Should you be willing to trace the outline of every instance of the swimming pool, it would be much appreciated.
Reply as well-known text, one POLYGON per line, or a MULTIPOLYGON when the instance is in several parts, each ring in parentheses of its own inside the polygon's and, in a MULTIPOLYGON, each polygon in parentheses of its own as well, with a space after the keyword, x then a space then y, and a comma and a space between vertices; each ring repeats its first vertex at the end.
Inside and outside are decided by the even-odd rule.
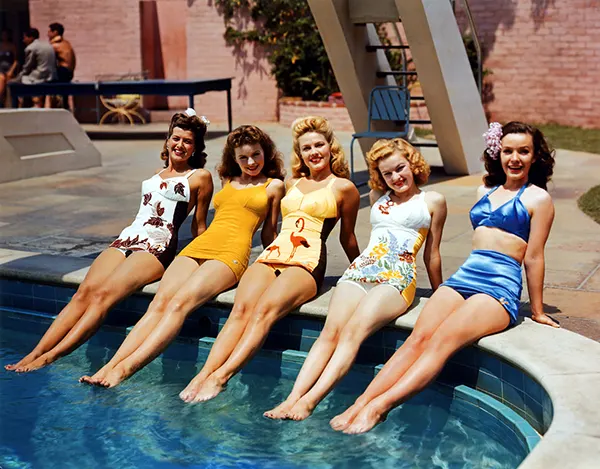
MULTIPOLYGON (((78 377, 104 364, 123 339, 124 328, 104 327, 87 345, 48 368, 26 375, 4 372, 0 373, 0 464, 1 468, 176 468, 191 467, 214 468, 415 468, 419 467, 462 468, 515 468, 526 457, 528 450, 511 428, 482 406, 473 393, 455 388, 450 394, 445 386, 433 386, 391 413, 386 424, 365 435, 349 436, 331 431, 327 421, 350 405, 372 376, 372 368, 360 366, 319 406, 312 417, 302 422, 279 422, 263 418, 262 413, 282 400, 290 390, 300 365, 298 353, 264 351, 238 376, 232 380, 227 391, 213 401, 193 406, 184 403, 176 397, 200 367, 211 344, 211 339, 182 339, 171 346, 165 354, 121 386, 110 390, 94 388, 77 383, 78 377)), ((29 351, 47 326, 48 318, 8 308, 0 311, 0 361, 2 366, 29 351)))

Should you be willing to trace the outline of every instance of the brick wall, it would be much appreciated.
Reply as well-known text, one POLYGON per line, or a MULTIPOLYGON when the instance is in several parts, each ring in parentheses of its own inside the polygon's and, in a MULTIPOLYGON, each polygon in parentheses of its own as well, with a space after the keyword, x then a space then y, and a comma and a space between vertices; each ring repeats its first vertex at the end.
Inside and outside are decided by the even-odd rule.
POLYGON ((137 72, 141 70, 140 27, 139 0, 29 0, 30 20, 31 25, 39 29, 41 37, 45 40, 49 23, 60 22, 65 26, 65 36, 72 44, 76 52, 77 62, 75 80, 90 80, 99 74, 137 72))
MULTIPOLYGON (((487 107, 491 118, 503 121, 517 119, 535 122, 555 122, 563 124, 600 128, 600 40, 600 0, 469 0, 480 34, 487 49, 485 66, 494 72, 488 79, 490 91, 487 107)), ((234 77, 233 101, 234 125, 256 121, 272 121, 277 119, 277 91, 274 80, 269 76, 270 67, 260 50, 250 47, 238 52, 225 44, 223 19, 211 0, 158 0, 162 5, 171 4, 173 8, 161 9, 179 17, 187 32, 187 77, 234 77)), ((117 73, 142 70, 141 52, 139 0, 29 0, 31 23, 45 35, 47 25, 54 21, 62 22, 76 50, 78 59, 76 79, 87 80, 101 73, 117 73)), ((197 109, 215 121, 225 121, 225 93, 209 93, 197 99, 197 109)))
POLYGON ((469 0, 478 30, 487 51, 484 66, 494 72, 487 80, 491 86, 491 100, 487 105, 491 118, 502 121, 516 119, 540 123, 548 122, 600 129, 600 23, 600 1, 593 0, 469 0))
MULTIPOLYGON (((289 127, 296 118, 312 115, 322 116, 328 120, 336 131, 355 131, 348 112, 345 106, 326 102, 304 101, 288 101, 284 99, 279 101, 279 119, 280 123, 289 127)), ((362 131, 367 129, 358 129, 362 131)))

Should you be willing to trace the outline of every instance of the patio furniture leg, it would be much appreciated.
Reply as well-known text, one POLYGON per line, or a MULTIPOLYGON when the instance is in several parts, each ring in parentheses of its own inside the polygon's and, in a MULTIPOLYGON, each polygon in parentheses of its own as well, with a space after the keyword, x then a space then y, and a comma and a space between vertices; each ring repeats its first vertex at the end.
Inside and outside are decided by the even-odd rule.
POLYGON ((353 137, 351 141, 350 150, 350 161, 351 181, 354 182, 354 161, 353 146, 355 140, 357 140, 353 137))
POLYGON ((229 132, 232 132, 232 112, 231 93, 231 89, 227 89, 227 104, 228 122, 228 126, 229 132))
POLYGON ((189 108, 195 109, 194 108, 194 95, 189 95, 189 108))

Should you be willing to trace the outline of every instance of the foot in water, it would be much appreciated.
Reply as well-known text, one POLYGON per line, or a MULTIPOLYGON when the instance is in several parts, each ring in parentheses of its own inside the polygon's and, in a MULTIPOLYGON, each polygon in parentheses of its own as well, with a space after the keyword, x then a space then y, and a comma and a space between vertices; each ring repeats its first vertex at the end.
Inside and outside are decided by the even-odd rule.
POLYGON ((111 370, 103 377, 96 380, 92 380, 90 384, 101 387, 107 388, 111 388, 116 386, 131 376, 132 372, 128 372, 124 367, 118 365, 111 370))
POLYGON ((209 376, 202 385, 196 396, 192 402, 195 403, 202 402, 210 400, 214 398, 223 391, 226 387, 226 381, 219 379, 213 375, 209 376))
POLYGON ((358 403, 354 403, 354 404, 341 414, 340 414, 335 417, 330 421, 330 425, 334 431, 344 431, 352 423, 355 418, 364 407, 358 403))
POLYGON ((59 358, 48 352, 43 354, 34 360, 27 364, 16 367, 14 369, 15 372, 20 373, 28 372, 40 369, 52 363, 59 358))
POLYGON ((291 410, 294 405, 298 400, 294 398, 288 397, 287 399, 274 408, 263 413, 263 416, 272 419, 286 419, 290 410, 291 410))
POLYGON ((17 368, 23 367, 30 364, 30 363, 34 361, 42 355, 42 353, 36 353, 32 352, 23 358, 18 362, 14 364, 9 364, 4 366, 7 371, 16 371, 17 368))
POLYGON ((113 367, 107 364, 92 376, 86 375, 80 377, 79 382, 87 384, 94 385, 102 380, 106 378, 110 371, 112 371, 113 367))
POLYGON ((309 417, 313 412, 316 406, 316 403, 310 402, 305 398, 301 398, 301 399, 297 401, 288 413, 287 418, 296 421, 300 421, 305 419, 309 417))
POLYGON ((380 423, 386 420, 387 416, 387 412, 384 412, 371 405, 368 405, 359 412, 352 422, 343 432, 347 434, 358 434, 368 432, 380 423))
POLYGON ((200 373, 194 377, 186 387, 185 389, 180 392, 179 396, 184 402, 189 403, 193 402, 205 381, 206 381, 207 376, 200 373))

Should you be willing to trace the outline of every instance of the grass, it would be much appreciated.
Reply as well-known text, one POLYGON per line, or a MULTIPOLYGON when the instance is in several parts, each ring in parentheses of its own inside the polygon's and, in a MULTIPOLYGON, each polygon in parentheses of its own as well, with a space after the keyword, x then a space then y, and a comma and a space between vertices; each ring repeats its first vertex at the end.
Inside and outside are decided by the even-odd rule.
POLYGON ((578 199, 578 205, 580 209, 598 223, 600 224, 600 185, 597 185, 589 190, 578 199))
MULTIPOLYGON (((586 129, 555 124, 537 124, 536 126, 542 131, 553 148, 587 152, 600 154, 600 129, 586 129)), ((415 128, 415 132, 418 137, 425 138, 435 138, 432 128, 415 128)))
POLYGON ((585 129, 577 127, 571 127, 554 124, 540 124, 536 126, 542 131, 553 148, 568 149, 566 150, 580 151, 600 154, 600 129, 585 129))

